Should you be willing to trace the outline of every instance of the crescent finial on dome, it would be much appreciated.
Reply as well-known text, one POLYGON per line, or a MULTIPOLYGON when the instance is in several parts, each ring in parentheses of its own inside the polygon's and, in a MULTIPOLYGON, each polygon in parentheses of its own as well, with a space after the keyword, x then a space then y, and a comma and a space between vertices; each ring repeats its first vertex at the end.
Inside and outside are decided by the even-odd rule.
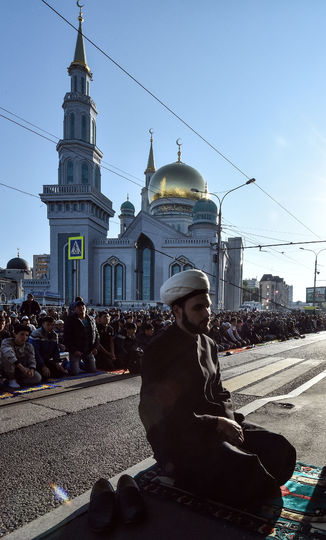
POLYGON ((178 163, 181 163, 181 149, 182 143, 178 142, 180 141, 180 139, 179 137, 176 141, 176 143, 178 147, 178 154, 177 152, 178 158, 178 163))

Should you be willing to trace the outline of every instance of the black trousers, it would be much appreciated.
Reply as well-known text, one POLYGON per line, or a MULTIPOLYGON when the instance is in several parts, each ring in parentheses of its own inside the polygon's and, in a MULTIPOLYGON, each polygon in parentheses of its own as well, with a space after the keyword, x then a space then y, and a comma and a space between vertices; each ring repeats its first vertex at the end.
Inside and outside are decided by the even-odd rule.
MULTIPOLYGON (((241 422, 244 434, 244 443, 238 447, 223 440, 219 440, 216 434, 205 440, 194 437, 192 442, 184 452, 184 456, 182 460, 172 458, 174 473, 177 485, 205 497, 240 507, 247 507, 261 501, 265 498, 276 496, 278 488, 286 482, 292 475, 296 461, 296 450, 285 437, 248 422, 241 422)), ((171 471, 171 458, 165 464, 171 471)))

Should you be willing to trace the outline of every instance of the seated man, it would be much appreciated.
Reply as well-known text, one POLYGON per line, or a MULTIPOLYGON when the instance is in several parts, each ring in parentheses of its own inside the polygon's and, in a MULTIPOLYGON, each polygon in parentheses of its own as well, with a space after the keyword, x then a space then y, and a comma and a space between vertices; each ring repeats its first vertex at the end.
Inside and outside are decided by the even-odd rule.
POLYGON ((11 337, 11 335, 9 331, 5 329, 6 324, 6 320, 4 316, 0 316, 0 344, 1 346, 1 342, 5 339, 11 337))
POLYGON ((142 367, 142 381, 139 410, 140 416, 146 430, 147 438, 153 449, 155 458, 166 473, 175 476, 177 485, 200 495, 242 508, 253 506, 267 497, 280 495, 279 487, 291 477, 295 466, 296 454, 295 449, 283 436, 247 422, 242 414, 234 412, 229 392, 222 387, 216 344, 206 335, 210 313, 209 280, 201 270, 188 270, 176 274, 166 281, 161 288, 161 300, 172 307, 176 322, 151 342, 145 352, 142 367))
POLYGON ((136 339, 136 324, 132 322, 127 322, 125 326, 126 332, 125 338, 122 342, 122 346, 119 355, 119 360, 121 363, 124 370, 128 369, 131 374, 140 374, 141 364, 143 356, 143 349, 139 345, 136 339))
POLYGON ((68 374, 68 372, 62 365, 60 357, 60 351, 58 341, 58 336, 54 330, 55 320, 52 316, 45 316, 42 320, 41 327, 36 330, 32 333, 30 341, 34 347, 37 367, 37 369, 42 375, 43 379, 47 379, 50 377, 58 378, 68 374))
POLYGON ((76 375, 80 372, 80 368, 84 368, 87 372, 95 372, 96 368, 95 357, 99 343, 99 337, 98 332, 94 318, 87 315, 86 310, 86 304, 81 300, 76 302, 72 312, 67 318, 64 325, 64 345, 69 353, 70 371, 71 375, 76 375))
POLYGON ((137 343, 142 350, 145 351, 145 350, 151 341, 154 333, 154 328, 152 324, 150 323, 145 323, 142 328, 142 331, 138 331, 136 334, 136 339, 137 343))
POLYGON ((28 341, 30 331, 25 325, 16 325, 14 332, 14 337, 3 339, 1 346, 2 370, 8 382, 7 384, 11 389, 16 390, 20 388, 20 386, 32 386, 40 383, 41 379, 41 375, 36 369, 36 361, 33 346, 28 341))
POLYGON ((106 311, 100 311, 97 316, 97 327, 99 335, 99 342, 98 353, 96 357, 96 365, 98 369, 102 369, 110 371, 116 369, 116 359, 114 349, 114 332, 112 326, 110 326, 110 314, 106 311))

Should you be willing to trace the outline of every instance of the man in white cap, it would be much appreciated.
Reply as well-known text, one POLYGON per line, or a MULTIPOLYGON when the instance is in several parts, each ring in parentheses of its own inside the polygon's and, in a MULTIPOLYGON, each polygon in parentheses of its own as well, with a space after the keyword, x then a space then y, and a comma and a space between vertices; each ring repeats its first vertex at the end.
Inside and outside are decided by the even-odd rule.
POLYGON ((140 398, 139 412, 156 459, 165 472, 173 476, 179 486, 222 502, 240 507, 253 506, 264 497, 274 496, 280 493, 279 487, 291 477, 295 465, 296 453, 292 445, 282 436, 245 421, 243 415, 233 411, 230 395, 222 386, 216 344, 207 336, 210 313, 209 281, 205 273, 199 270, 188 270, 171 276, 161 287, 161 300, 171 306, 176 322, 152 340, 145 352, 142 367, 142 384, 140 398))

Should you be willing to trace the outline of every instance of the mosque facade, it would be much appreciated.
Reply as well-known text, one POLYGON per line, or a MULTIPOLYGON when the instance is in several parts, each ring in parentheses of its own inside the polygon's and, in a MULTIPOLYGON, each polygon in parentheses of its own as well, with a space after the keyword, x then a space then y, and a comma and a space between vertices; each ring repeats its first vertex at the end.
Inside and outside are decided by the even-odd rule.
MULTIPOLYGON (((120 233, 116 238, 108 238, 109 222, 115 213, 111 201, 101 192, 101 165, 102 153, 96 143, 96 129, 97 107, 90 95, 91 72, 87 62, 82 30, 83 17, 79 12, 79 28, 74 57, 68 69, 70 87, 63 101, 64 121, 63 137, 57 144, 59 161, 58 172, 58 183, 54 185, 44 185, 41 199, 46 205, 50 228, 50 292, 61 302, 69 303, 79 294, 90 305, 110 306, 114 305, 138 307, 160 303, 160 287, 165 280, 176 272, 192 268, 199 268, 207 273, 211 282, 212 300, 214 306, 215 291, 217 228, 217 206, 209 197, 205 180, 197 170, 182 162, 181 147, 179 141, 176 161, 156 169, 154 155, 152 132, 150 137, 149 152, 145 173, 144 186, 141 191, 141 209, 136 216, 134 204, 128 199, 119 207, 120 233), (69 238, 83 238, 84 258, 74 260, 69 258, 69 238)), ((221 308, 237 310, 242 302, 242 239, 238 236, 222 243, 220 262, 220 288, 221 308)))

